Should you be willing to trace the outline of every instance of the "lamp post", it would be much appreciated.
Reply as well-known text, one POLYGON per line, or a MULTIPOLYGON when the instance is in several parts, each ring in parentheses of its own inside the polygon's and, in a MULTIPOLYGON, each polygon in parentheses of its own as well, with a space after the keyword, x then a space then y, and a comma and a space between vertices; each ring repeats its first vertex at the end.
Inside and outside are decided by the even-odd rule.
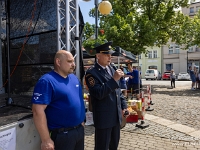
POLYGON ((95 39, 98 39, 98 0, 95 0, 95 39))
MULTIPOLYGON (((100 3, 98 5, 98 0, 94 0, 95 10, 95 39, 98 39, 98 9, 99 11, 102 15, 108 15, 110 12, 112 8, 112 6, 110 2, 106 0, 104 0, 100 3)), ((92 0, 82 0, 86 2, 90 1, 92 0)))

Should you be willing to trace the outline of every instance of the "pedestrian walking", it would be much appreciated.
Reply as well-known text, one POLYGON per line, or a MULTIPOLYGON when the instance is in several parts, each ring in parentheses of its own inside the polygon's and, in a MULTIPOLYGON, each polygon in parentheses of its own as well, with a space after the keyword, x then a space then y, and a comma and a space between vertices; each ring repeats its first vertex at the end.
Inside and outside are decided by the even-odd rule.
POLYGON ((173 88, 175 88, 175 83, 176 75, 174 71, 174 69, 172 69, 170 74, 171 86, 173 88))
POLYGON ((88 86, 92 104, 93 110, 93 116, 95 131, 95 150, 117 150, 120 137, 120 125, 122 121, 122 115, 126 114, 127 108, 126 102, 120 88, 119 83, 120 78, 124 76, 123 70, 119 69, 115 70, 111 64, 111 55, 114 51, 111 50, 111 46, 112 42, 108 42, 95 48, 96 52, 96 59, 97 61, 93 67, 89 69, 86 73, 86 83, 88 86))
POLYGON ((81 84, 79 80, 73 73, 75 66, 74 59, 71 53, 67 51, 63 50, 59 50, 56 54, 54 58, 54 70, 42 76, 37 83, 34 89, 32 100, 32 105, 33 117, 35 125, 39 133, 41 140, 41 150, 84 150, 84 128, 83 124, 85 117, 85 110, 83 97, 81 84))

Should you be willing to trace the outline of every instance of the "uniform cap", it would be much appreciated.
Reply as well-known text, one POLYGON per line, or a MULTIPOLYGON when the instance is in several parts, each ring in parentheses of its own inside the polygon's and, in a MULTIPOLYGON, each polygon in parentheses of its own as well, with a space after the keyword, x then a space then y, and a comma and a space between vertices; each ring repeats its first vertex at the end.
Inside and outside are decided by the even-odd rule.
POLYGON ((111 48, 112 42, 107 42, 107 43, 100 45, 94 48, 96 51, 96 53, 111 54, 115 53, 114 52, 111 48))

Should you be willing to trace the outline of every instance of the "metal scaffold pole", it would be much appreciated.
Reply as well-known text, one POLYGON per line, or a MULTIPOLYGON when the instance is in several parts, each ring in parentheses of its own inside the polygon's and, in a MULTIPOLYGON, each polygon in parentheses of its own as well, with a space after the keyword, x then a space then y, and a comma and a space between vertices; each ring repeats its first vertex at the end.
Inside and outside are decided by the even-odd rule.
POLYGON ((76 58, 75 56, 76 62, 76 74, 79 79, 80 79, 80 59, 79 48, 80 50, 79 41, 79 11, 78 0, 57 0, 57 50, 59 50, 64 49, 73 53, 75 52, 76 58))

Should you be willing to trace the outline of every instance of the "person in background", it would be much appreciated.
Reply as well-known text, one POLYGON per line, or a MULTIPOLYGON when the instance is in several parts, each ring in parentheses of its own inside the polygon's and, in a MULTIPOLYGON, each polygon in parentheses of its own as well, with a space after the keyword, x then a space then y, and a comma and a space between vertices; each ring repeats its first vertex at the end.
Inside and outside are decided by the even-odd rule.
POLYGON ((111 46, 112 42, 109 42, 94 48, 96 51, 96 59, 97 61, 94 66, 87 70, 85 78, 86 78, 86 83, 88 86, 92 104, 93 110, 93 118, 95 130, 95 150, 117 150, 119 142, 120 136, 120 127, 122 120, 122 115, 129 115, 129 112, 127 110, 127 106, 126 101, 122 93, 120 88, 119 83, 120 78, 124 76, 123 70, 114 68, 111 64, 111 55, 114 51, 111 50, 111 46))
MULTIPOLYGON (((125 76, 124 76, 120 78, 120 87, 122 91, 122 92, 126 99, 128 98, 127 95, 127 84, 125 78, 125 76)), ((120 69, 124 72, 124 68, 121 66, 120 65, 120 69)))
POLYGON ((142 89, 142 79, 141 70, 139 70, 140 78, 140 92, 142 89))
POLYGON ((67 51, 63 50, 59 50, 55 55, 54 60, 54 70, 42 76, 37 83, 34 89, 32 99, 32 103, 33 119, 36 127, 39 133, 41 140, 41 150, 84 150, 84 128, 83 124, 85 117, 85 109, 84 105, 82 89, 81 84, 79 80, 73 73, 75 66, 74 59, 71 53, 67 51))
POLYGON ((176 75, 174 71, 174 69, 172 69, 170 74, 171 86, 173 88, 175 88, 175 83, 176 75))
POLYGON ((139 99, 139 95, 140 83, 140 76, 138 71, 135 66, 131 67, 130 63, 128 63, 128 66, 129 72, 126 74, 132 77, 129 77, 128 85, 128 89, 129 91, 132 87, 132 98, 133 98, 135 94, 138 100, 139 99))
POLYGON ((198 89, 200 89, 200 71, 199 69, 197 80, 198 78, 198 89))
POLYGON ((198 75, 199 72, 197 68, 196 67, 195 65, 194 67, 194 72, 196 81, 195 84, 196 89, 195 87, 196 90, 198 88, 198 84, 199 80, 198 75))
POLYGON ((192 66, 190 66, 189 69, 190 77, 192 81, 191 88, 191 90, 195 90, 194 87, 196 80, 195 74, 193 69, 192 71, 192 66))

